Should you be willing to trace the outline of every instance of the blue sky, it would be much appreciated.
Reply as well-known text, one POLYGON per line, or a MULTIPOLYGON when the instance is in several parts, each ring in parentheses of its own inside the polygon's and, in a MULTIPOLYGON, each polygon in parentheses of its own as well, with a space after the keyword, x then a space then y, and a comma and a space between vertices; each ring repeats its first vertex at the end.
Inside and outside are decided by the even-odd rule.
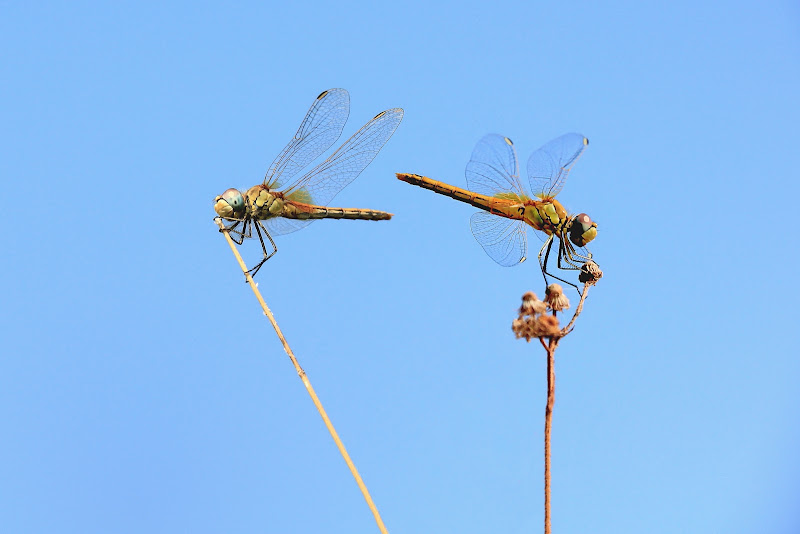
MULTIPOLYGON (((800 9, 793 2, 538 3, 236 3, 1 3, 0 13, 2 181, 7 215, 0 264, 3 353, 0 359, 0 522, 9 533, 378 532, 366 505, 212 220, 214 195, 257 184, 321 90, 339 86, 351 91, 351 112, 346 137, 384 108, 404 107, 405 120, 376 160, 333 203, 391 211, 391 222, 322 221, 278 240, 279 252, 259 274, 260 287, 357 464, 390 532, 540 532, 542 520, 542 439, 546 376, 542 347, 515 340, 509 328, 523 292, 544 290, 535 261, 504 269, 488 259, 469 231, 470 207, 397 181, 394 172, 420 173, 461 186, 474 143, 489 132, 513 138, 523 166, 532 151, 554 137, 575 130, 592 140, 559 198, 570 210, 589 213, 600 225, 592 249, 606 276, 592 292, 575 331, 559 348, 553 436, 553 532, 797 532, 800 527, 800 442, 796 232, 800 51, 800 9)), ((251 263, 259 255, 251 242, 242 251, 251 263)))

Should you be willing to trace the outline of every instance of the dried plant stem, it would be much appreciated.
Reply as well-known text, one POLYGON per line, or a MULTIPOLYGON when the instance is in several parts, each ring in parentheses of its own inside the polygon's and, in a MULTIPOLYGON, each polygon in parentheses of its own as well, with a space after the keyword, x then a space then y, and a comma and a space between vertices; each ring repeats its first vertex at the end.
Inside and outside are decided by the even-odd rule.
POLYGON ((301 379, 343 458, 347 465, 369 507, 382 534, 389 534, 362 478, 359 474, 313 388, 305 372, 299 364, 281 331, 272 313, 263 298, 255 282, 248 272, 247 268, 235 244, 219 219, 215 219, 216 224, 220 227, 221 232, 225 237, 250 286, 271 324, 278 336, 298 375, 301 379))
POLYGON ((545 507, 544 522, 544 534, 551 534, 551 450, 552 418, 555 396, 555 352, 561 339, 572 332, 576 320, 583 308, 588 292, 589 286, 594 285, 602 276, 602 271, 593 263, 584 264, 581 270, 581 280, 584 284, 579 303, 569 323, 562 329, 558 328, 558 312, 569 308, 569 303, 560 285, 554 284, 547 285, 545 301, 539 301, 534 293, 530 291, 523 294, 518 317, 512 321, 512 330, 518 339, 522 338, 529 342, 534 338, 538 339, 547 354, 547 401, 545 415, 544 446, 545 465, 544 474, 544 503, 545 507), (547 309, 552 311, 551 316, 546 313, 547 309))
POLYGON ((554 338, 549 338, 547 349, 547 401, 545 417, 545 429, 544 433, 545 449, 545 471, 544 475, 545 489, 544 501, 545 509, 544 528, 545 534, 551 534, 551 514, 550 495, 551 473, 551 442, 552 414, 555 397, 555 385, 554 354, 558 341, 554 338))
MULTIPOLYGON (((581 312, 591 284, 586 282, 583 288, 579 303, 568 325, 562 329, 559 335, 547 338, 547 344, 540 338, 542 344, 547 352, 547 402, 545 416, 545 430, 544 435, 545 447, 545 471, 544 478, 545 485, 544 494, 545 507, 544 530, 545 534, 551 534, 551 447, 552 415, 555 398, 555 378, 554 361, 555 351, 561 339, 572 331, 575 321, 581 312)), ((554 310, 553 315, 558 315, 554 310)))
POLYGON ((570 333, 574 327, 575 321, 582 311, 586 297, 587 298, 589 287, 594 284, 590 283, 585 283, 582 290, 580 299, 579 303, 573 316, 567 326, 562 329, 560 337, 563 337, 570 333))

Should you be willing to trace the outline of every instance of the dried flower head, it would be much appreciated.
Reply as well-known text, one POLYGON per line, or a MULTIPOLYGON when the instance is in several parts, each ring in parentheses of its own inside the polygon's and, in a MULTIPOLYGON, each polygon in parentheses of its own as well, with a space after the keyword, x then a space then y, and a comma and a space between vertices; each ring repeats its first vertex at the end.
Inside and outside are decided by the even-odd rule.
POLYGON ((581 271, 579 277, 580 282, 585 283, 592 285, 596 284, 599 279, 602 278, 603 274, 598 265, 594 262, 590 260, 581 266, 581 271))
POLYGON ((546 290, 545 302, 549 308, 555 312, 562 311, 569 308, 569 299, 564 295, 563 288, 558 284, 549 284, 546 290))
POLYGON ((519 310, 520 316, 540 314, 546 312, 546 305, 538 299, 535 293, 529 291, 522 296, 522 304, 519 310))
POLYGON ((533 336, 533 326, 535 323, 535 319, 531 317, 526 318, 521 318, 515 319, 512 323, 512 331, 514 332, 517 339, 524 338, 529 342, 533 336))
POLYGON ((538 319, 538 324, 542 332, 545 333, 539 335, 553 336, 559 334, 560 334, 559 322, 556 316, 550 315, 543 315, 538 319))
POLYGON ((543 325, 541 320, 544 315, 541 318, 540 316, 532 326, 531 324, 531 334, 535 337, 540 337, 549 335, 547 328, 543 325))
POLYGON ((515 334, 516 338, 522 337, 525 328, 524 327, 525 320, 519 318, 512 321, 512 330, 515 334))

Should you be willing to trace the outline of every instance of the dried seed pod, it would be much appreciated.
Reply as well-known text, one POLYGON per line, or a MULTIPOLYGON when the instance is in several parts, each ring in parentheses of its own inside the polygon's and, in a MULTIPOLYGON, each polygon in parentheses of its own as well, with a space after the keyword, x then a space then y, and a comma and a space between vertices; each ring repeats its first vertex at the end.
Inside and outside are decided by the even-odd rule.
POLYGON ((560 331, 558 318, 552 315, 544 315, 539 318, 538 323, 541 331, 545 333, 539 335, 550 336, 560 334, 560 331))
POLYGON ((579 277, 579 281, 583 283, 596 284, 599 279, 603 276, 603 274, 598 265, 594 262, 590 260, 581 266, 581 271, 579 277))
POLYGON ((515 319, 512 323, 512 330, 514 333, 516 338, 518 339, 524 336, 526 331, 525 322, 523 319, 515 319))
POLYGON ((555 312, 559 312, 569 308, 569 300, 564 294, 562 287, 558 284, 549 284, 546 291, 545 302, 549 308, 555 312))
POLYGON ((546 312, 546 305, 538 299, 535 293, 529 291, 522 296, 522 304, 519 310, 520 316, 540 314, 546 312))

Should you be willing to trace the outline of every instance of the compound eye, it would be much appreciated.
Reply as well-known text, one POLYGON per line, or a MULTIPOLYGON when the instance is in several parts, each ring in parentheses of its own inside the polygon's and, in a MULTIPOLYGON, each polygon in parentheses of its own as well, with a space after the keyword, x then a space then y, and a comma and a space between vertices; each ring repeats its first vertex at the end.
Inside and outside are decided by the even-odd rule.
POLYGON ((221 195, 224 200, 233 208, 234 212, 239 212, 243 209, 244 205, 244 200, 242 195, 236 188, 232 188, 227 190, 221 195))
POLYGON ((241 219, 245 213, 245 203, 242 194, 237 190, 232 188, 227 190, 221 195, 215 198, 214 208, 216 213, 223 218, 231 219, 241 219))
POLYGON ((595 238, 597 233, 596 227, 598 227, 587 214, 582 213, 574 217, 570 230, 570 239, 576 246, 584 246, 595 238))
POLYGON ((581 213, 575 217, 575 221, 581 225, 583 232, 588 231, 594 224, 590 217, 586 213, 581 213))

